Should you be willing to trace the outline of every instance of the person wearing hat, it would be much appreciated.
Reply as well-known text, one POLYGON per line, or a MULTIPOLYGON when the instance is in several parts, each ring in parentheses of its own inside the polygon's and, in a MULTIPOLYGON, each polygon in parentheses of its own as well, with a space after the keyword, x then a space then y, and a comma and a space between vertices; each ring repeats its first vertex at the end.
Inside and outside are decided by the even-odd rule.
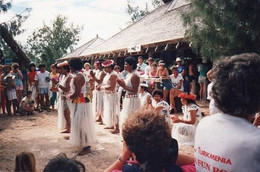
POLYGON ((147 60, 148 64, 145 68, 145 75, 148 76, 149 76, 150 71, 152 71, 152 64, 154 61, 152 57, 149 57, 147 60))
POLYGON ((53 81, 56 85, 58 88, 58 94, 59 92, 58 99, 58 127, 60 130, 64 130, 60 133, 70 133, 71 121, 70 114, 71 114, 73 110, 73 106, 69 97, 71 93, 71 89, 70 85, 72 77, 72 74, 70 73, 70 69, 69 65, 67 61, 65 61, 63 62, 58 64, 57 66, 61 71, 61 76, 59 81, 57 82, 53 81))
POLYGON ((93 94, 93 98, 92 102, 94 115, 96 118, 96 122, 100 122, 100 124, 103 124, 102 119, 104 107, 104 103, 103 99, 104 95, 104 91, 99 89, 100 90, 96 89, 97 87, 101 87, 103 84, 103 80, 106 75, 107 74, 103 71, 101 63, 105 60, 100 60, 102 59, 95 61, 94 68, 95 66, 95 70, 91 71, 90 70, 90 75, 93 80, 94 80, 95 84, 95 90, 94 88, 93 94))
POLYGON ((159 63, 159 67, 157 72, 156 77, 158 77, 162 79, 161 86, 163 89, 163 100, 166 101, 167 101, 169 93, 169 92, 172 87, 169 74, 165 64, 163 61, 160 61, 159 63))
POLYGON ((199 106, 195 103, 196 97, 197 96, 191 93, 190 94, 184 93, 180 93, 177 97, 181 98, 182 108, 183 117, 182 119, 175 115, 171 117, 173 125, 172 133, 172 137, 176 139, 180 145, 188 145, 193 146, 194 142, 196 127, 199 121, 202 117, 202 114, 199 106))
POLYGON ((104 129, 113 129, 112 134, 116 134, 119 133, 119 121, 120 105, 118 100, 118 96, 116 91, 117 87, 117 73, 113 70, 115 65, 114 61, 112 60, 108 60, 102 63, 103 68, 104 67, 106 74, 103 81, 103 86, 96 88, 99 89, 104 90, 104 109, 103 122, 107 127, 104 129))
POLYGON ((148 96, 151 97, 151 95, 148 91, 148 84, 144 82, 145 83, 141 83, 140 86, 140 91, 139 95, 141 102, 141 107, 144 107, 145 106, 147 102, 147 98, 148 96))

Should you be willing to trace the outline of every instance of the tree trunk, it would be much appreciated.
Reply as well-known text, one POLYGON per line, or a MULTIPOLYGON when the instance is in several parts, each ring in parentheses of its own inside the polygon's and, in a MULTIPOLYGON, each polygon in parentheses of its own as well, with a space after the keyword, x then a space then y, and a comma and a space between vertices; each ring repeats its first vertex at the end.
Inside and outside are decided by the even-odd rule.
POLYGON ((14 39, 13 37, 4 26, 0 25, 0 35, 4 40, 7 44, 17 56, 19 58, 19 62, 21 66, 27 67, 29 65, 30 61, 31 61, 20 47, 14 39))

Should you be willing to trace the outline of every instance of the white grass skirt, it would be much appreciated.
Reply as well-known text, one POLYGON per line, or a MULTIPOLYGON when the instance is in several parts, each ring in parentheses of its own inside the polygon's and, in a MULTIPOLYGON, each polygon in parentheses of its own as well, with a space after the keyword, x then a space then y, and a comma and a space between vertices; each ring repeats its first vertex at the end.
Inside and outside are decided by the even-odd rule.
POLYGON ((172 137, 176 139, 177 140, 179 145, 186 145, 193 146, 194 144, 195 133, 196 129, 195 125, 186 124, 182 123, 175 123, 177 124, 173 124, 172 133, 172 137))
POLYGON ((57 104, 58 118, 58 125, 57 123, 58 129, 62 130, 65 129, 66 125, 66 121, 64 115, 64 100, 61 99, 61 96, 59 96, 57 104))
POLYGON ((94 90, 93 93, 93 97, 92 106, 94 114, 93 113, 94 117, 98 115, 102 115, 103 117, 104 103, 104 93, 101 89, 101 91, 94 90))
POLYGON ((120 107, 118 99, 118 93, 113 93, 109 94, 105 94, 104 97, 104 115, 103 120, 104 124, 108 126, 108 127, 112 127, 118 123, 119 122, 118 120, 120 111, 120 107))
POLYGON ((126 119, 135 111, 141 108, 141 102, 139 97, 133 97, 129 98, 124 98, 123 103, 123 107, 120 113, 120 128, 121 128, 126 119))
POLYGON ((72 119, 71 128, 70 142, 75 146, 89 146, 94 144, 97 142, 96 137, 96 135, 94 123, 94 119, 92 114, 92 110, 91 103, 78 103, 80 104, 75 104, 75 107, 72 119))

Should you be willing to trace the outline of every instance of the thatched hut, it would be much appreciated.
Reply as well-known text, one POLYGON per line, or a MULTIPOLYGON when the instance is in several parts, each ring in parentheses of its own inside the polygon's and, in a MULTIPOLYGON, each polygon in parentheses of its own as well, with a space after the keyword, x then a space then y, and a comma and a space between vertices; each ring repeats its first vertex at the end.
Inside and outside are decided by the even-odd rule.
MULTIPOLYGON (((140 20, 132 24, 118 33, 113 36, 101 44, 90 50, 81 53, 79 57, 85 60, 95 59, 102 58, 116 58, 120 62, 125 57, 130 55, 135 56, 141 55, 145 57, 150 56, 157 58, 163 59, 167 62, 172 62, 177 56, 186 57, 190 57, 195 56, 190 49, 189 44, 184 41, 185 28, 184 28, 181 15, 190 8, 190 0, 172 0, 164 4, 157 8, 149 14, 144 17, 140 20)), ((59 59, 61 60, 68 59, 72 58, 72 56, 66 57, 59 59)))

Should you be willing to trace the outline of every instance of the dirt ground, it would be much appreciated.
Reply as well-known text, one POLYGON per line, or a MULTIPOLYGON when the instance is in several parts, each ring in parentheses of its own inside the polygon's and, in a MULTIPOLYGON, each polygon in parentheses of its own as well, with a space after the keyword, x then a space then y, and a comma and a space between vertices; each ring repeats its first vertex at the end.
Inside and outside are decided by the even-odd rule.
MULTIPOLYGON (((66 153, 68 157, 74 157, 79 152, 80 148, 72 147, 68 141, 63 138, 69 134, 61 134, 57 127, 57 110, 49 113, 45 112, 41 113, 36 113, 32 116, 16 116, 12 117, 5 115, 0 115, 0 171, 12 171, 14 167, 15 155, 22 151, 31 151, 35 156, 37 164, 37 170, 41 172, 51 158, 61 153, 66 153)), ((86 167, 89 172, 100 172, 107 168, 111 163, 115 161, 121 152, 122 148, 121 138, 119 134, 115 135, 112 134, 107 130, 102 129, 106 126, 96 124, 96 128, 98 143, 92 149, 92 153, 83 156, 77 157, 86 167)), ((180 151, 185 153, 192 154, 193 151, 191 147, 181 147, 180 151)), ((207 114, 206 105, 203 111, 207 114)))

